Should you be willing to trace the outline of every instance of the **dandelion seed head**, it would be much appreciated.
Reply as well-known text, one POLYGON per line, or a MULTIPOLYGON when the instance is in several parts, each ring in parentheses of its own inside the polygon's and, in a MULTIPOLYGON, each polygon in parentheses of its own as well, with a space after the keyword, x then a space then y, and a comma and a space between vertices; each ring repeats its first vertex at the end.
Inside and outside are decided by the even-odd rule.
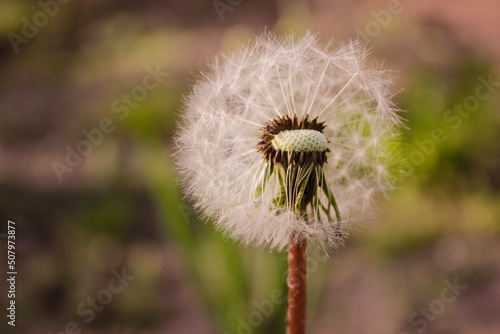
POLYGON ((323 247, 338 247, 342 242, 341 234, 345 235, 354 223, 374 218, 376 199, 392 188, 393 175, 390 171, 394 164, 393 143, 398 136, 401 120, 390 100, 393 94, 391 74, 383 69, 367 68, 364 61, 369 51, 359 42, 352 42, 331 50, 320 43, 317 35, 309 32, 299 38, 293 35, 280 37, 267 33, 232 54, 219 54, 201 75, 186 99, 182 116, 175 138, 177 167, 185 192, 205 215, 212 218, 217 228, 227 235, 241 242, 280 250, 287 247, 293 234, 299 234, 323 247))

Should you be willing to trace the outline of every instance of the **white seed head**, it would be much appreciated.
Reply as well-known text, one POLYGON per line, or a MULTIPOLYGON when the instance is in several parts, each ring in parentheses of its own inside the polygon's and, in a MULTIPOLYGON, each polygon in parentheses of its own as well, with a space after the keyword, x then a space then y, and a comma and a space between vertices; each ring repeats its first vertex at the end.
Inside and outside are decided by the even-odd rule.
POLYGON ((398 157, 394 154, 401 121, 391 100, 393 93, 391 87, 392 79, 387 70, 366 67, 364 60, 368 52, 358 41, 331 50, 322 45, 315 34, 307 33, 300 38, 292 35, 281 38, 268 34, 262 35, 254 42, 233 53, 218 55, 201 76, 186 99, 181 121, 175 138, 178 169, 186 194, 194 200, 196 206, 224 233, 245 244, 266 245, 273 249, 286 248, 292 235, 300 234, 324 247, 340 245, 339 227, 344 235, 354 223, 374 218, 376 198, 391 188, 392 178, 390 171, 398 157), (270 134, 272 145, 266 147, 284 152, 279 156, 268 154, 266 159, 258 147, 264 128, 275 120, 296 116, 300 119, 316 120, 326 125, 321 132, 306 128, 270 134), (306 175, 314 180, 309 187, 314 193, 307 202, 295 204, 309 204, 302 215, 292 206, 305 191, 282 186, 293 175, 306 175), (294 151, 308 152, 317 159, 321 150, 328 160, 323 164, 306 163, 298 166, 273 161, 283 161, 285 155, 291 157, 294 151), (334 201, 338 208, 339 216, 330 206, 334 201))
POLYGON ((307 152, 321 152, 327 149, 327 138, 320 132, 315 130, 303 129, 298 130, 287 130, 279 132, 272 140, 272 144, 274 148, 285 152, 294 151, 298 152, 302 151, 307 152))

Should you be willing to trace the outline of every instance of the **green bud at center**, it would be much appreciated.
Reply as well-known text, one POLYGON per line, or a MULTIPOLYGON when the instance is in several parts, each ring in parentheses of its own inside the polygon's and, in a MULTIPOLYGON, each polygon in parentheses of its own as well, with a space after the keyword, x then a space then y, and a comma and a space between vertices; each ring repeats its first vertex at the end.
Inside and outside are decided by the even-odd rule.
POLYGON ((307 129, 301 129, 299 130, 284 130, 275 135, 271 143, 275 149, 287 152, 292 151, 298 152, 302 151, 307 152, 321 152, 327 149, 327 138, 319 131, 307 129))

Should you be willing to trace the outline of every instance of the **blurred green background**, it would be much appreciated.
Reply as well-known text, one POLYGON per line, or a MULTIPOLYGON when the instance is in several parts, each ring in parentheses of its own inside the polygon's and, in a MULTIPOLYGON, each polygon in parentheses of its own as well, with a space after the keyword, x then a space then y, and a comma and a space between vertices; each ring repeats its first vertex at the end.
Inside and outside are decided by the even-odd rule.
POLYGON ((404 130, 401 168, 405 171, 390 199, 382 204, 378 223, 359 227, 345 247, 326 258, 311 251, 309 265, 309 332, 355 334, 460 333, 492 334, 500 333, 500 83, 499 4, 496 0, 428 1, 339 1, 155 0, 133 1, 1 0, 0 5, 0 179, 1 253, 1 333, 284 333, 285 304, 280 296, 285 295, 286 254, 244 247, 222 237, 184 201, 173 170, 171 138, 182 102, 200 67, 221 50, 230 51, 266 28, 276 32, 317 30, 326 41, 333 37, 336 43, 360 36, 372 49, 372 56, 385 59, 385 65, 398 73, 396 102, 412 130, 404 130), (17 327, 6 326, 6 227, 8 218, 17 224, 17 327), (109 283, 123 270, 134 277, 119 292, 110 293, 109 283), (107 129, 90 148, 81 143, 99 127, 107 129), (62 168, 69 151, 81 149, 86 155, 70 158, 74 166, 62 168))

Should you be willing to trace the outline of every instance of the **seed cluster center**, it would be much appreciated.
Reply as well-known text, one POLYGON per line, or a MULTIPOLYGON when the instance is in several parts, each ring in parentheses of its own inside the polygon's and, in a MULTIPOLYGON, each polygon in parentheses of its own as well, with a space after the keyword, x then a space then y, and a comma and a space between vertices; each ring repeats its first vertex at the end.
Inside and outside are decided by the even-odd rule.
POLYGON ((275 149, 287 152, 293 151, 300 152, 302 151, 307 152, 321 152, 327 149, 327 140, 324 134, 316 130, 304 129, 299 130, 287 130, 279 132, 272 140, 272 144, 275 149))
POLYGON ((323 131, 326 126, 324 122, 319 122, 317 118, 309 120, 307 115, 300 120, 295 114, 293 117, 287 115, 275 119, 269 122, 266 126, 261 129, 260 141, 257 146, 259 151, 263 154, 264 159, 270 162, 287 166, 291 164, 297 164, 301 166, 307 163, 311 163, 321 166, 327 161, 327 157, 326 153, 330 151, 327 147, 328 141, 323 131))

